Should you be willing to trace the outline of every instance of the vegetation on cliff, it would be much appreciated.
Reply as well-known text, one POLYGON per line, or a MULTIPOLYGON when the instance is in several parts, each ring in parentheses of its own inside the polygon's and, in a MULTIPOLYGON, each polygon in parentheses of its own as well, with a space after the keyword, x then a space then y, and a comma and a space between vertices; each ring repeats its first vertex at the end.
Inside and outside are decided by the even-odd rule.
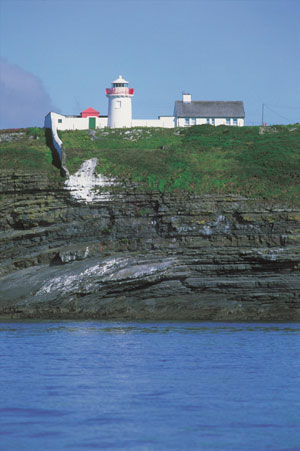
MULTIPOLYGON (((296 203, 300 202, 300 125, 261 127, 233 127, 204 125, 178 129, 139 128, 127 129, 113 129, 59 132, 65 148, 67 166, 71 174, 76 172, 84 161, 97 156, 98 160, 97 171, 108 176, 139 182, 141 189, 154 189, 162 192, 181 191, 200 193, 232 193, 246 195, 258 198, 296 203)), ((58 180, 60 176, 58 171, 52 164, 53 159, 45 137, 45 129, 31 128, 26 130, 0 131, 0 147, 1 169, 45 174, 49 179, 58 180)))
POLYGON ((60 179, 60 171, 52 165, 52 154, 50 149, 47 145, 45 134, 45 130, 43 128, 33 127, 28 129, 0 130, 0 170, 17 172, 36 173, 43 174, 53 181, 60 179))
POLYGON ((157 189, 161 191, 181 190, 199 193, 235 193, 269 199, 295 202, 300 199, 300 125, 263 127, 233 127, 204 125, 181 129, 149 129, 144 128, 90 131, 70 131, 60 132, 67 155, 67 166, 71 173, 77 171, 84 160, 95 157, 99 160, 97 171, 103 174, 139 182, 146 189, 157 189))

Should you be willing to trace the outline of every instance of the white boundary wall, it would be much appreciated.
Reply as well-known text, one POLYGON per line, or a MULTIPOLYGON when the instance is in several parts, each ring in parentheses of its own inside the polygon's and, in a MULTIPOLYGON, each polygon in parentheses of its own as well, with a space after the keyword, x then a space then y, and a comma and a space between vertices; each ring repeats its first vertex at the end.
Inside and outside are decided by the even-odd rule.
POLYGON ((62 159, 62 142, 59 137, 57 133, 57 129, 56 124, 57 124, 57 120, 56 116, 60 117, 61 116, 56 113, 49 113, 45 118, 44 124, 45 128, 51 129, 52 132, 53 144, 59 155, 61 161, 62 159))
POLYGON ((174 128, 175 126, 175 120, 174 116, 162 116, 157 119, 133 119, 132 122, 132 127, 155 127, 170 128, 174 128))
MULTIPOLYGON (((50 128, 58 130, 84 130, 89 129, 89 118, 94 116, 87 117, 85 118, 73 116, 67 116, 52 112, 50 112, 45 118, 45 123, 44 121, 45 128, 50 128)), ((95 124, 96 128, 102 128, 107 127, 107 121, 108 121, 107 117, 95 117, 95 124)))
POLYGON ((57 133, 57 126, 56 128, 57 120, 56 122, 57 117, 55 116, 62 116, 55 113, 49 113, 45 118, 44 124, 45 128, 51 129, 52 138, 53 144, 58 153, 61 163, 61 168, 64 174, 65 175, 69 176, 69 173, 65 165, 65 154, 63 148, 63 144, 57 133))

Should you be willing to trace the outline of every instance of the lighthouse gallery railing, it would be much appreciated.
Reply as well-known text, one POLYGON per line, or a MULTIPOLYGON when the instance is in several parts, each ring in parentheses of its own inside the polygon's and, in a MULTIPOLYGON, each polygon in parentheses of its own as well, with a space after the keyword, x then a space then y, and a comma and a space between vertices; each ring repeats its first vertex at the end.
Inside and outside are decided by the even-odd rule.
POLYGON ((134 93, 134 89, 132 88, 121 88, 118 87, 114 88, 107 88, 106 90, 106 94, 111 95, 115 94, 118 95, 133 95, 134 93))

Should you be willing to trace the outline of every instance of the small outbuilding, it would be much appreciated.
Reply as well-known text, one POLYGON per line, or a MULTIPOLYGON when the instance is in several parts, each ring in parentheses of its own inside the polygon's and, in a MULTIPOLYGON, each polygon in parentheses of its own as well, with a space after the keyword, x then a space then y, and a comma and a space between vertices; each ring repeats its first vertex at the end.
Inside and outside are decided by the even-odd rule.
POLYGON ((91 107, 89 107, 89 108, 81 112, 81 117, 85 118, 88 117, 99 117, 100 115, 99 111, 96 110, 91 107))

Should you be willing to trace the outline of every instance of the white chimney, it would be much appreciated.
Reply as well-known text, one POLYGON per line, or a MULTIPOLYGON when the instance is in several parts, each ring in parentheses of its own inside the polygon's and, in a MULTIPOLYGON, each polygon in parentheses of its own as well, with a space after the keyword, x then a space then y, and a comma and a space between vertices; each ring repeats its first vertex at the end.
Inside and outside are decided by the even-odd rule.
POLYGON ((183 93, 182 96, 182 101, 186 103, 191 103, 191 96, 192 98, 191 94, 187 93, 183 93))

